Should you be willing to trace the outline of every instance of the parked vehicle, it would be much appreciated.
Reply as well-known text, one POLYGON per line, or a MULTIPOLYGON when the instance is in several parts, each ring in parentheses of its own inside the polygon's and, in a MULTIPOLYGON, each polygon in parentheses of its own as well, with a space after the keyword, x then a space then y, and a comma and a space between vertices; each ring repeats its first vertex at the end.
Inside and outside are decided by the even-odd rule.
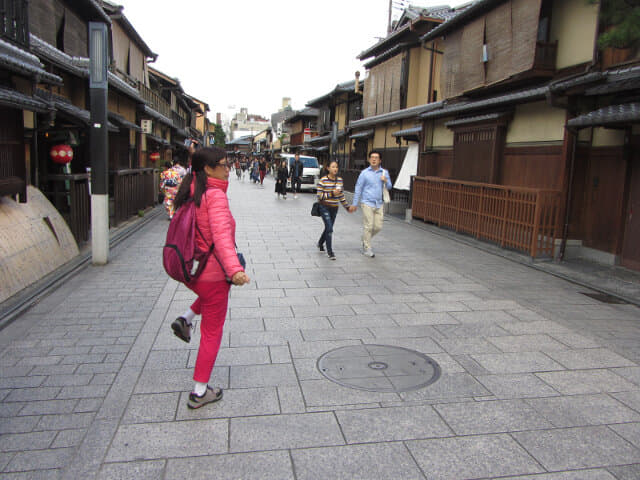
MULTIPOLYGON (((306 190, 315 191, 320 177, 320 167, 317 158, 312 156, 300 155, 300 159, 303 163, 303 175, 301 179, 301 190, 306 190)), ((294 160, 296 155, 288 153, 282 153, 275 156, 277 157, 279 163, 284 158, 287 162, 288 169, 290 173, 294 160)), ((291 192, 291 178, 287 182, 287 189, 291 192)))

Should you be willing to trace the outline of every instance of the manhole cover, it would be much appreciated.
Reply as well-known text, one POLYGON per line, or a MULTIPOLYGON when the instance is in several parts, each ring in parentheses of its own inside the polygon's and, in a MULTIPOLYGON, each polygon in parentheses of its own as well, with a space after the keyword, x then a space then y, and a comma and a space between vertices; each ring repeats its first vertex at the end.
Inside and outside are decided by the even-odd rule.
POLYGON ((357 345, 341 347, 330 351, 324 354, 318 359, 317 368, 328 379, 343 386, 362 390, 380 392, 401 392, 420 389, 436 381, 440 375, 440 367, 433 359, 419 352, 401 347, 378 345, 357 345))

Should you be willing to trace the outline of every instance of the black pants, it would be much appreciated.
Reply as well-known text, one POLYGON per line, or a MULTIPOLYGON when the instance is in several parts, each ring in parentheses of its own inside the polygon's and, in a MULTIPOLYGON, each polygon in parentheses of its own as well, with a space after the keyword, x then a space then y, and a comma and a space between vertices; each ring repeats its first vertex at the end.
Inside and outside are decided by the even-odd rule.
POLYGON ((319 209, 320 209, 321 217, 324 223, 324 230, 318 242, 319 246, 326 243, 326 250, 329 255, 333 254, 332 245, 332 239, 333 227, 338 211, 338 207, 328 207, 324 205, 320 204, 319 209))
POLYGON ((301 177, 292 177, 292 189, 294 192, 300 192, 301 190, 301 177))

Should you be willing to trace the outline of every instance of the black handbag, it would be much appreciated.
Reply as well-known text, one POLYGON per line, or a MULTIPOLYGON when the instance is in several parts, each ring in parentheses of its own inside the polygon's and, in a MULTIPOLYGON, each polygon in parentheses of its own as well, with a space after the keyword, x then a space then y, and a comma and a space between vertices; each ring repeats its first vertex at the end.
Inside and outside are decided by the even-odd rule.
POLYGON ((311 211, 311 216, 321 217, 320 209, 320 205, 319 202, 315 202, 312 206, 311 211))

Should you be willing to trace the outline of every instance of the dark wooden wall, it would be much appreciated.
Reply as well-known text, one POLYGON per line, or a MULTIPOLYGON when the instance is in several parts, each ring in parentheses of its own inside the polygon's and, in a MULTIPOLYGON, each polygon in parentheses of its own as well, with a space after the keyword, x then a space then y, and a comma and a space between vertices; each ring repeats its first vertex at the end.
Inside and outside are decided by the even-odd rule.
POLYGON ((504 185, 558 190, 562 189, 564 170, 564 163, 562 157, 562 146, 533 146, 529 147, 509 147, 505 149, 500 168, 500 184, 504 185))
POLYGON ((623 147, 593 147, 589 149, 578 149, 576 156, 576 165, 574 179, 574 188, 572 194, 572 209, 570 238, 582 239, 585 246, 604 251, 618 254, 623 233, 622 214, 624 207, 624 191, 626 176, 626 163, 623 147))
POLYGON ((64 52, 72 56, 88 57, 87 22, 81 17, 62 2, 57 0, 29 0, 29 25, 31 33, 42 39, 51 45, 57 46, 57 34, 64 20, 64 52))

